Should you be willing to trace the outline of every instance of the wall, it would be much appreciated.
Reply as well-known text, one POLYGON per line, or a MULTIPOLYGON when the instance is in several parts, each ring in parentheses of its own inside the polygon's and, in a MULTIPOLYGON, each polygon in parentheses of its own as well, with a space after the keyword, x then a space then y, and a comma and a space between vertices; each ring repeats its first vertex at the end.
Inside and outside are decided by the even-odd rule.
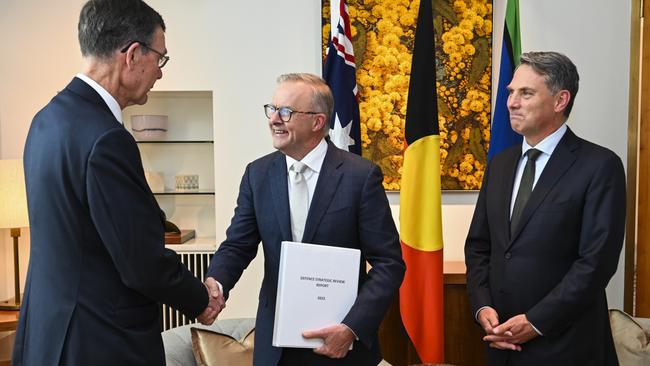
MULTIPOLYGON (((301 71, 320 73, 320 1, 278 1, 219 2, 204 0, 150 0, 150 4, 162 14, 167 24, 167 45, 171 59, 155 88, 159 90, 214 90, 216 185, 216 224, 218 233, 224 232, 232 215, 240 178, 246 163, 273 150, 261 106, 269 101, 275 86, 275 77, 281 73, 301 71)), ((523 50, 560 50, 572 57, 581 73, 581 90, 569 125, 580 135, 611 148, 625 160, 626 146, 630 6, 627 2, 593 1, 587 6, 579 0, 548 0, 543 1, 521 1, 523 50), (579 26, 576 17, 583 20, 579 26)), ((56 8, 42 0, 0 0, 0 35, 6 53, 0 60, 0 158, 20 158, 31 117, 79 70, 80 56, 76 39, 76 25, 82 0, 58 0, 56 8)), ((443 196, 443 221, 447 259, 461 260, 463 243, 476 197, 476 193, 451 193, 443 196)), ((223 317, 253 316, 262 272, 262 262, 260 254, 246 272, 233 293, 223 317)), ((609 295, 611 306, 622 307, 622 277, 617 277, 610 287, 609 295)), ((388 193, 396 215, 399 204, 399 194, 388 193)), ((0 299, 12 292, 10 278, 5 289, 0 282, 0 299)), ((495 0, 495 13, 502 9, 504 0, 495 0)), ((11 256, 10 246, 5 244, 4 259, 11 256)))

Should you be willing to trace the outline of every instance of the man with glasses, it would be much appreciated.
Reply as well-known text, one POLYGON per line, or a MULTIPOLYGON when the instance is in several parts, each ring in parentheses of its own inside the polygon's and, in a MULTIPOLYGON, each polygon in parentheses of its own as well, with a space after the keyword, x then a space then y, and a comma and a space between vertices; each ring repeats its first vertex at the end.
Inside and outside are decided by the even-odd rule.
POLYGON ((249 164, 242 179, 235 213, 225 239, 214 256, 208 271, 209 281, 213 278, 221 284, 226 298, 256 253, 261 240, 265 258, 265 274, 260 291, 255 334, 254 365, 376 365, 381 360, 377 332, 380 323, 402 281, 405 269, 397 233, 383 186, 381 169, 368 160, 339 149, 326 139, 330 117, 333 110, 333 99, 330 89, 321 78, 310 74, 280 75, 273 102, 264 106, 274 147, 278 150, 249 164), (275 348, 272 344, 281 241, 292 241, 360 249, 362 259, 357 300, 341 323, 303 333, 304 338, 322 338, 325 344, 318 349, 275 348), (297 168, 304 180, 306 207, 296 204, 294 198, 299 187, 290 182, 297 168), (373 268, 366 274, 366 260, 373 268))
POLYGON ((164 248, 164 216, 146 183, 138 149, 133 138, 122 125, 122 109, 130 105, 146 103, 148 92, 162 75, 161 69, 167 61, 164 32, 165 25, 161 16, 141 0, 90 0, 82 7, 78 27, 78 36, 83 58, 82 71, 33 118, 25 148, 24 161, 31 236, 31 257, 13 355, 13 365, 163 365, 165 361, 159 323, 159 302, 169 304, 191 318, 198 317, 202 322, 211 323, 224 305, 217 290, 211 291, 182 265, 174 252, 164 248))

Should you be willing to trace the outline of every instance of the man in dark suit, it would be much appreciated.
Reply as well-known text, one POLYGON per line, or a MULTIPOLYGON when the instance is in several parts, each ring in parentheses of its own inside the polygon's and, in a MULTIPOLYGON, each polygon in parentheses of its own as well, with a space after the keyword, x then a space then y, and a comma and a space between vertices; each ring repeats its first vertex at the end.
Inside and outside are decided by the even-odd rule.
POLYGON ((82 71, 34 117, 25 146, 24 159, 31 238, 31 252, 26 285, 15 342, 13 357, 13 365, 163 365, 164 355, 159 323, 159 302, 167 303, 187 315, 211 323, 221 306, 200 280, 196 278, 181 264, 173 251, 164 248, 164 217, 146 183, 137 144, 121 123, 121 110, 129 105, 146 103, 148 91, 162 75, 161 69, 167 61, 164 33, 165 25, 160 15, 141 0, 92 0, 82 7, 79 23, 79 39, 83 58, 82 71))
POLYGON ((515 146, 494 157, 488 166, 465 246, 468 289, 473 312, 486 333, 484 340, 489 343, 488 360, 489 365, 618 365, 610 328, 605 288, 616 270, 624 233, 626 196, 624 169, 619 157, 609 150, 577 137, 565 124, 576 96, 579 78, 575 65, 564 55, 553 52, 522 53, 521 62, 509 86, 508 106, 512 128, 525 137, 522 145, 515 146))
POLYGON ((224 241, 213 258, 208 275, 221 283, 226 297, 257 252, 261 240, 265 258, 265 272, 260 292, 256 323, 254 365, 376 365, 381 359, 377 335, 379 324, 402 280, 405 268, 401 255, 399 240, 382 182, 382 173, 378 167, 365 159, 337 148, 325 138, 333 106, 333 99, 330 89, 321 78, 310 74, 290 74, 280 76, 272 104, 264 105, 274 146, 278 150, 249 164, 242 179, 234 216, 224 241), (361 257, 358 296, 353 306, 341 323, 317 330, 304 331, 305 338, 322 338, 325 344, 316 350, 272 347, 272 342, 281 240, 361 249, 361 257), (301 164, 306 166, 303 175, 309 190, 308 216, 303 220, 297 219, 288 174, 301 164), (366 260, 373 266, 366 274, 366 260), (353 350, 347 350, 354 343, 353 350))

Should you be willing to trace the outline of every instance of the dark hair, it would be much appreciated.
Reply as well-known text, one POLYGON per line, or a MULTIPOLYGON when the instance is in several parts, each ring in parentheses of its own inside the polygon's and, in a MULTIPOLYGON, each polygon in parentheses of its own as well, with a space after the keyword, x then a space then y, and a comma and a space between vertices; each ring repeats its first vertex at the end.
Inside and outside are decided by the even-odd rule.
POLYGON ((556 52, 529 52, 521 54, 520 61, 520 65, 528 65, 536 72, 544 77, 546 85, 552 94, 556 94, 559 90, 567 90, 570 94, 570 99, 564 111, 564 115, 568 117, 570 113, 578 91, 579 85, 579 75, 576 67, 570 59, 563 54, 556 52))
MULTIPOLYGON (((137 41, 150 44, 156 29, 159 25, 164 32, 166 28, 161 15, 144 2, 140 0, 89 0, 83 7, 80 13, 78 28, 78 37, 83 57, 92 56, 104 59, 111 57, 115 51, 122 48, 132 41, 137 41)), ((149 51, 143 47, 143 52, 149 51)))

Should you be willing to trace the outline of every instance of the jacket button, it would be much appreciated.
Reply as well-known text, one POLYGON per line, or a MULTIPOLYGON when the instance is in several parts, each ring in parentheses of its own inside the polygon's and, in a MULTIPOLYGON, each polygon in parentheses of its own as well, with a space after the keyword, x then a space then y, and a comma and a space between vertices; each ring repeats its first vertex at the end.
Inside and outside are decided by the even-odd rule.
POLYGON ((506 252, 504 257, 506 258, 504 259, 510 259, 512 255, 511 254, 510 252, 506 252))

